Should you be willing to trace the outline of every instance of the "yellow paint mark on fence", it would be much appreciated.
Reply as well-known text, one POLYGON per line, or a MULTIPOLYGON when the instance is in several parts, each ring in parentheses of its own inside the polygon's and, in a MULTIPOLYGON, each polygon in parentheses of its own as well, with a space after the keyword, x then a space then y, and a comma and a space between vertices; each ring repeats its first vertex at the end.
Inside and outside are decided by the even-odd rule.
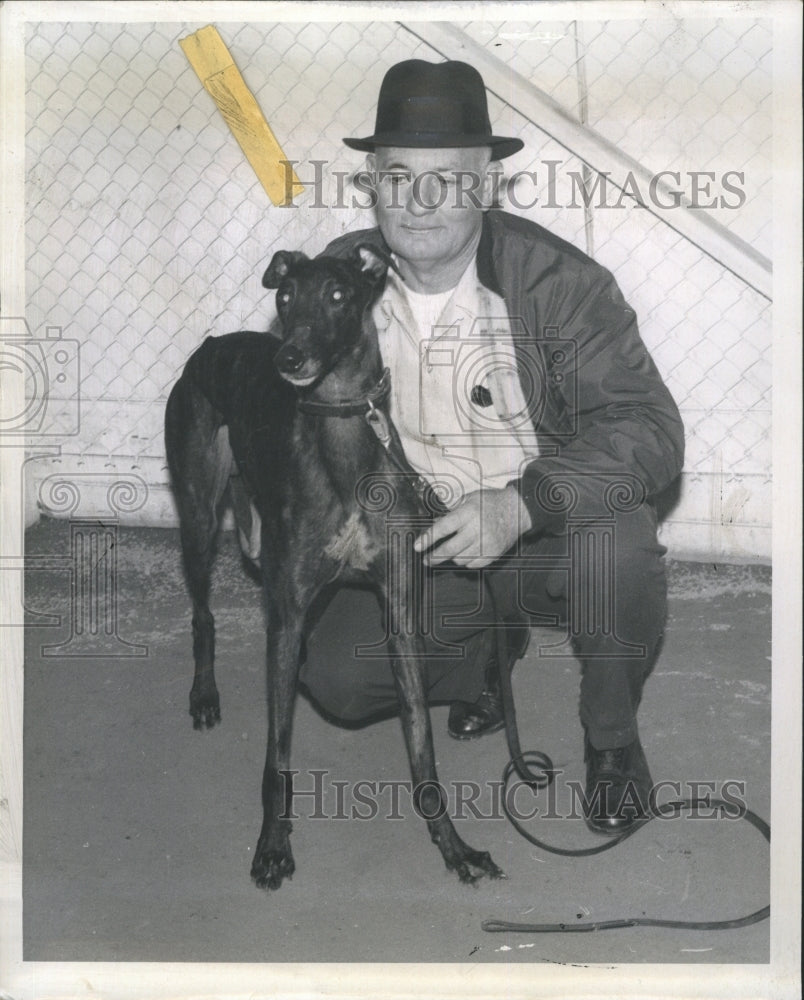
POLYGON ((204 87, 210 94, 265 190, 274 205, 288 206, 304 186, 294 172, 282 163, 287 160, 253 95, 245 83, 227 47, 214 26, 207 26, 178 41, 204 87))

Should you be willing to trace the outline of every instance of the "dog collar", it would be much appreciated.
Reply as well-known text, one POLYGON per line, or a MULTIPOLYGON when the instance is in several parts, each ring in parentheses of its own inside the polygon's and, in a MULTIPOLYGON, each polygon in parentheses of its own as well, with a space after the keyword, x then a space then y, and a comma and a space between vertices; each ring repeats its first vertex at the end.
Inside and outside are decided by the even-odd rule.
POLYGON ((373 411, 388 399, 391 387, 390 370, 386 366, 380 379, 376 385, 362 400, 346 400, 339 402, 324 402, 300 398, 297 402, 297 408, 301 412, 313 415, 343 417, 365 415, 373 411))

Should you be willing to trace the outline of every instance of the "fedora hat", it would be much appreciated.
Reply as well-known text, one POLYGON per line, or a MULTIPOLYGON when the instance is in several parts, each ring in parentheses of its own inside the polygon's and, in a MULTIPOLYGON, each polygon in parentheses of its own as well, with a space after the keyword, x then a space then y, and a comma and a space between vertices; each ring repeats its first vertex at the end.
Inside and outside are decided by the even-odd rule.
POLYGON ((489 119, 485 86, 482 77, 474 67, 459 61, 432 63, 421 60, 406 60, 388 69, 380 88, 374 134, 365 138, 343 138, 346 145, 356 150, 372 152, 379 146, 411 148, 491 147, 493 159, 502 159, 519 151, 525 144, 518 138, 493 136, 489 119))

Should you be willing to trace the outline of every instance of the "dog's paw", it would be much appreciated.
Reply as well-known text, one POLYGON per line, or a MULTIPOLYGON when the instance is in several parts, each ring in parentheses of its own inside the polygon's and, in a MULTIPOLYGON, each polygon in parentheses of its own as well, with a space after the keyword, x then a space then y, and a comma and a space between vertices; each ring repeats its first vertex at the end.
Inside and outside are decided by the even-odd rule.
POLYGON ((260 850, 258 845, 257 854, 251 867, 251 876, 259 889, 276 890, 280 887, 284 879, 290 880, 295 870, 295 863, 289 846, 279 850, 260 850))
POLYGON ((190 714, 193 720, 193 728, 197 730, 210 729, 221 721, 220 702, 217 690, 202 694, 190 693, 190 714))
POLYGON ((494 862, 488 852, 475 851, 468 848, 461 855, 450 859, 445 858, 447 868, 456 872, 461 882, 474 885, 483 877, 494 879, 504 879, 508 877, 494 862))

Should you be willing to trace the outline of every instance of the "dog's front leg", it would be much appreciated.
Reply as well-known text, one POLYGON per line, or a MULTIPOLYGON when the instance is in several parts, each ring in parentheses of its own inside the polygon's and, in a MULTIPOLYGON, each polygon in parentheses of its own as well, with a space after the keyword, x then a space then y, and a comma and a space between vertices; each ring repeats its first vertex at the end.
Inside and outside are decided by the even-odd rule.
POLYGON ((505 877, 488 853, 474 850, 459 837, 448 814, 448 803, 437 777, 430 716, 426 698, 422 643, 414 636, 404 637, 394 628, 397 638, 393 643, 397 656, 392 660, 400 708, 400 716, 409 754, 414 790, 414 804, 417 812, 426 819, 432 840, 439 847, 448 869, 455 871, 462 882, 473 884, 484 876, 495 878, 505 877))
POLYGON ((295 869, 290 843, 292 786, 287 772, 289 768, 292 720, 298 677, 303 615, 297 602, 284 601, 278 608, 269 597, 268 604, 268 741, 262 788, 263 824, 251 870, 252 877, 259 888, 278 889, 285 878, 291 878, 295 869))

